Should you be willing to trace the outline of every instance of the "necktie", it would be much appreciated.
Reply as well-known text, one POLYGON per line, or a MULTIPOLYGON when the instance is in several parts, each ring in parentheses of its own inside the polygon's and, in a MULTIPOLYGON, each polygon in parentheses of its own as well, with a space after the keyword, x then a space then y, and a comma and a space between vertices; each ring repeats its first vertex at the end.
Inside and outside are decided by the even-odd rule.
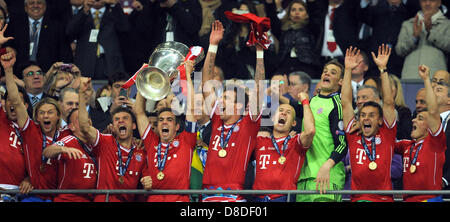
POLYGON ((32 98, 31 102, 33 107, 35 107, 35 105, 39 102, 39 98, 36 96, 32 96, 32 98))
POLYGON ((38 40, 38 29, 39 21, 37 20, 36 19, 33 23, 32 31, 31 36, 31 41, 33 44, 33 48, 31 49, 30 60, 32 61, 36 61, 37 46, 38 40))
MULTIPOLYGON (((331 42, 328 42, 327 40, 327 46, 330 52, 334 52, 337 48, 337 45, 335 41, 331 42)), ((332 30, 333 22, 334 17, 336 8, 333 7, 331 10, 331 13, 329 17, 330 22, 329 29, 332 30)))
MULTIPOLYGON (((95 29, 99 30, 100 26, 100 13, 97 9, 97 11, 95 11, 94 16, 94 21, 95 29)), ((97 57, 100 57, 100 46, 101 45, 97 44, 97 51, 96 53, 97 57)), ((97 41, 98 43, 98 40, 97 41)))

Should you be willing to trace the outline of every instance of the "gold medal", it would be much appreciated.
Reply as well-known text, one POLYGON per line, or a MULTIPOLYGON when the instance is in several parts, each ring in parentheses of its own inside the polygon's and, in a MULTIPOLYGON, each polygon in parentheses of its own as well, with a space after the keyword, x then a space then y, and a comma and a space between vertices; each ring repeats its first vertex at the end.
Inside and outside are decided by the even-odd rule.
POLYGON ((161 170, 157 175, 157 179, 161 181, 162 180, 163 180, 165 175, 164 174, 161 170))
POLYGON ((417 165, 411 165, 410 167, 410 171, 411 173, 415 173, 416 169, 417 169, 416 166, 417 165))
POLYGON ((218 153, 219 157, 223 158, 226 157, 227 153, 228 152, 224 149, 221 149, 221 151, 220 149, 218 153))
POLYGON ((373 161, 369 163, 369 168, 370 170, 374 170, 378 167, 377 166, 376 162, 373 161))
POLYGON ((286 157, 282 156, 280 156, 278 160, 278 161, 280 164, 284 164, 286 161, 286 157))
POLYGON ((123 176, 119 176, 119 179, 118 179, 120 183, 120 184, 124 184, 124 177, 123 176))

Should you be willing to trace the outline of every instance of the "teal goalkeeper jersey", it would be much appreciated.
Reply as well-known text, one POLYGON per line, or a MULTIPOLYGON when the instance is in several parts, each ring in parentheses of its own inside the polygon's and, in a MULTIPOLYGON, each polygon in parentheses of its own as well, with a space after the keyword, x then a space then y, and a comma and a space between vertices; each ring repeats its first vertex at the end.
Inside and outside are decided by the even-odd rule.
POLYGON ((345 170, 343 162, 341 160, 345 157, 347 150, 347 142, 346 144, 343 122, 342 106, 339 93, 334 93, 328 96, 317 95, 312 98, 310 102, 310 106, 315 120, 315 134, 312 145, 306 154, 306 159, 300 175, 299 180, 312 178, 316 178, 318 172, 321 166, 330 158, 334 160, 336 164, 330 171, 330 182, 338 185, 343 186, 345 182, 345 170))

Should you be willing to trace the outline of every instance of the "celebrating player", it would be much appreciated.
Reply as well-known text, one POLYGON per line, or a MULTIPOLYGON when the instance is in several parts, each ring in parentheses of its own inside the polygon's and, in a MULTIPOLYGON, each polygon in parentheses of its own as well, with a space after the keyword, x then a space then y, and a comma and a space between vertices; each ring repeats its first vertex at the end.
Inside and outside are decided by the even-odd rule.
MULTIPOLYGON (((91 146, 86 145, 87 141, 79 126, 78 115, 78 108, 74 108, 68 115, 67 120, 67 125, 73 134, 74 135, 69 135, 59 140, 55 143, 45 148, 43 152, 43 155, 48 158, 57 158, 58 162, 58 189, 95 189, 97 181, 97 162, 91 146)), ((91 202, 94 198, 90 195, 84 194, 59 194, 54 197, 54 202, 91 202)))
MULTIPOLYGON (((372 57, 380 72, 383 94, 383 108, 376 102, 367 102, 362 105, 358 112, 357 117, 359 126, 362 131, 361 136, 356 132, 350 133, 351 127, 355 120, 352 103, 351 74, 351 70, 361 62, 358 58, 359 52, 357 48, 350 47, 346 52, 345 61, 345 71, 342 89, 342 104, 344 125, 346 126, 346 138, 348 143, 351 169, 352 173, 351 190, 391 190, 392 186, 390 173, 393 154, 393 149, 396 138, 396 117, 394 100, 391 91, 390 83, 386 67, 392 49, 384 45, 379 47, 377 57, 372 51, 372 57)), ((393 201, 392 196, 364 194, 360 195, 351 195, 351 201, 377 201, 384 202, 393 201)))
MULTIPOLYGON (((297 180, 304 162, 307 150, 311 145, 315 133, 314 120, 309 104, 309 98, 307 93, 301 92, 298 97, 302 101, 303 109, 303 117, 304 131, 296 135, 291 138, 290 134, 291 130, 296 124, 295 118, 296 114, 294 108, 288 104, 283 104, 279 106, 273 118, 274 127, 270 138, 258 137, 255 153, 256 165, 256 174, 253 189, 258 190, 292 190, 296 189, 297 180)), ((287 197, 282 195, 271 194, 257 198, 261 201, 285 202, 287 197)))
MULTIPOLYGON (((151 179, 149 175, 145 174, 144 170, 147 166, 146 153, 144 149, 137 148, 133 141, 133 131, 136 127, 134 113, 128 107, 119 107, 111 112, 113 134, 102 134, 90 124, 86 107, 86 97, 83 95, 79 95, 79 106, 78 115, 81 132, 86 136, 87 141, 87 145, 92 145, 97 158, 98 168, 97 189, 137 189, 140 181, 145 189, 151 189, 151 179)), ((119 194, 115 195, 110 195, 110 201, 115 202, 128 202, 133 201, 134 195, 126 194, 119 194)), ((80 86, 80 92, 84 93, 89 85, 90 79, 86 81, 83 80, 80 86)), ((104 202, 106 197, 103 193, 95 197, 94 202, 104 202)))
MULTIPOLYGON (((193 61, 188 60, 185 64, 187 80, 188 92, 187 110, 185 130, 178 134, 180 127, 179 118, 172 112, 171 108, 164 108, 159 110, 157 120, 157 133, 152 131, 147 117, 144 110, 146 100, 138 92, 136 103, 136 109, 138 124, 138 128, 145 145, 147 151, 149 163, 148 164, 148 170, 153 180, 153 185, 152 189, 189 189, 192 154, 196 144, 196 128, 195 119, 190 110, 193 110, 192 102, 193 94, 192 83, 190 74, 193 70, 193 61)), ((149 202, 174 202, 178 201, 189 202, 189 195, 150 195, 147 200, 149 202)))
MULTIPOLYGON (((446 139, 445 133, 441 123, 436 96, 431 85, 430 76, 430 68, 422 64, 419 68, 419 74, 424 82, 426 94, 427 107, 425 111, 419 112, 413 122, 413 129, 411 133, 412 140, 403 140, 396 143, 396 152, 403 154, 404 165, 403 169, 403 186, 405 190, 441 190, 441 182, 443 167, 445 161, 446 139)), ((424 201, 429 202, 443 202, 442 196, 434 195, 405 195, 405 201, 412 202, 410 201, 420 202, 424 201)))
MULTIPOLYGON (((250 158, 256 144, 256 136, 260 126, 260 115, 255 115, 251 113, 259 114, 257 107, 254 111, 251 105, 248 112, 246 111, 249 100, 248 96, 243 87, 236 85, 226 85, 222 97, 217 101, 211 113, 211 125, 212 129, 208 152, 203 178, 203 188, 217 190, 236 190, 243 189, 246 170, 250 158)), ((212 73, 218 45, 223 36, 224 29, 221 22, 216 20, 213 24, 212 31, 210 35, 210 44, 205 61, 203 72, 203 80, 207 85, 213 77, 212 73)), ((260 81, 264 79, 265 72, 264 67, 263 50, 261 46, 256 46, 257 55, 255 77, 257 89, 260 81)), ((242 196, 234 195, 221 195, 203 196, 203 201, 246 201, 242 196)), ((203 96, 209 96, 205 91, 203 96)), ((252 100, 257 102, 257 98, 252 100)))
MULTIPOLYGON (((33 117, 34 121, 29 118, 26 107, 19 96, 17 88, 14 83, 12 71, 8 71, 6 74, 10 99, 17 117, 17 123, 21 130, 20 134, 24 144, 24 153, 27 164, 27 170, 33 186, 38 189, 57 189, 57 168, 55 159, 48 159, 42 155, 42 151, 46 146, 55 142, 61 137, 68 134, 61 134, 59 130, 60 126, 61 112, 57 101, 50 98, 45 98, 38 102, 34 108, 33 117)), ((9 52, 2 60, 2 65, 9 70, 11 69, 16 60, 14 52, 9 52)), ((39 196, 47 201, 52 199, 51 196, 39 196)), ((37 199, 35 201, 41 201, 37 199)))

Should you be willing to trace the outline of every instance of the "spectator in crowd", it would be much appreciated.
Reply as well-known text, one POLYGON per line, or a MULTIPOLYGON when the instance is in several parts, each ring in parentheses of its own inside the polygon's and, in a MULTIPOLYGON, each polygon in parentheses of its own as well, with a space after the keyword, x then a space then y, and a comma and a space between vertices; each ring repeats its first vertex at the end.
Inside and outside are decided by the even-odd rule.
MULTIPOLYGON (((351 47, 346 50, 344 82, 342 88, 342 106, 344 119, 345 135, 349 145, 350 164, 352 173, 351 180, 351 184, 352 190, 392 190, 392 184, 390 175, 393 152, 393 145, 395 141, 396 127, 396 119, 394 99, 391 93, 390 81, 386 69, 388 60, 391 53, 391 49, 383 44, 379 49, 377 57, 372 51, 372 56, 380 71, 380 75, 382 83, 383 97, 383 106, 374 102, 365 102, 357 112, 358 120, 353 113, 350 78, 351 69, 357 66, 361 61, 357 60, 359 49, 351 47), (356 132, 350 133, 350 129, 356 120, 361 130, 361 136, 356 132)), ((355 194, 351 196, 351 201, 388 202, 393 200, 392 196, 383 195, 361 194, 355 194)))
MULTIPOLYGON (((255 52, 254 49, 246 46, 247 41, 249 40, 250 24, 246 23, 239 23, 231 21, 226 21, 228 22, 223 24, 229 24, 229 27, 225 27, 225 31, 224 38, 221 42, 222 47, 220 47, 222 51, 219 55, 219 61, 224 70, 226 80, 227 79, 237 78, 240 79, 252 79, 255 72, 255 60, 252 58, 255 52), (226 61, 222 59, 227 58, 226 61)), ((231 10, 234 13, 242 14, 243 13, 251 13, 257 15, 255 4, 252 1, 244 0, 231 10)))
POLYGON ((61 127, 65 127, 69 121, 68 117, 72 110, 78 108, 78 104, 79 98, 78 100, 79 93, 78 95, 78 90, 71 88, 65 88, 60 92, 59 104, 61 108, 62 113, 61 117, 61 127))
MULTIPOLYGON (((62 61, 67 63, 72 62, 73 59, 67 39, 64 33, 64 28, 60 21, 53 20, 45 14, 47 7, 46 0, 25 0, 25 8, 26 16, 14 17, 9 25, 8 34, 10 36, 14 36, 14 40, 9 43, 17 52, 17 65, 30 61, 36 62, 43 70, 45 73, 56 61, 62 61)), ((15 70, 16 72, 18 67, 17 66, 15 70)))
MULTIPOLYGON (((136 127, 136 120, 133 111, 127 107, 119 107, 113 110, 111 114, 112 122, 112 134, 102 134, 97 129, 90 125, 88 114, 86 110, 86 95, 80 95, 78 115, 81 132, 85 135, 87 144, 92 146, 97 157, 99 174, 97 178, 97 189, 137 189, 140 182, 145 189, 150 189, 152 185, 152 180, 149 174, 143 170, 147 168, 146 151, 135 144, 133 137, 133 131, 136 127)), ((120 194, 116 195, 110 195, 109 201, 116 202, 125 202, 134 201, 134 195, 126 194, 120 194)), ((88 89, 90 79, 81 81, 80 92, 84 93, 88 89)), ((102 202, 106 201, 106 195, 100 194, 94 198, 94 202, 102 202)))
POLYGON ((307 150, 306 157, 307 163, 302 169, 298 184, 298 189, 305 190, 318 190, 321 194, 305 195, 297 195, 297 202, 332 201, 342 201, 342 195, 337 195, 323 194, 328 190, 339 190, 343 189, 345 180, 345 173, 344 164, 340 161, 345 157, 347 150, 347 146, 343 132, 342 116, 342 112, 339 92, 342 81, 344 68, 339 62, 332 60, 324 66, 320 82, 320 92, 310 100, 310 105, 315 121, 316 133, 313 140, 311 148, 307 150))
POLYGON ((311 31, 311 25, 309 15, 307 10, 306 3, 301 0, 291 1, 287 8, 287 12, 281 22, 278 18, 276 14, 275 4, 273 0, 266 0, 266 12, 271 21, 271 32, 276 36, 280 43, 278 55, 278 68, 276 72, 289 73, 295 71, 301 71, 305 72, 314 79, 318 79, 319 75, 320 59, 315 50, 316 40, 311 31))
POLYGON ((395 48, 397 54, 405 58, 401 76, 402 79, 417 79, 417 67, 422 64, 427 64, 433 73, 438 70, 446 70, 447 68, 445 53, 450 53, 450 20, 443 15, 439 8, 441 5, 441 0, 420 0, 421 10, 417 13, 415 17, 403 22, 402 25, 395 48))
MULTIPOLYGON (((198 44, 198 32, 200 28, 202 20, 201 7, 199 1, 190 1, 170 0, 164 1, 150 0, 148 6, 144 7, 144 11, 145 19, 151 22, 151 29, 145 33, 148 37, 148 41, 151 41, 150 52, 160 43, 168 41, 175 41, 180 42, 190 47, 198 44)), ((208 24, 211 25, 212 21, 208 24)))
POLYGON ((411 139, 410 135, 412 128, 412 115, 411 110, 406 106, 405 99, 403 95, 403 88, 400 79, 395 75, 389 73, 389 77, 391 85, 391 93, 394 97, 395 108, 397 112, 398 117, 397 118, 397 134, 396 138, 399 140, 404 139, 411 139))
POLYGON ((129 30, 129 24, 127 19, 124 14, 120 4, 117 4, 118 0, 85 0, 82 13, 79 13, 70 20, 66 28, 66 34, 71 40, 75 39, 78 43, 75 51, 74 64, 78 66, 85 77, 91 77, 94 79, 107 79, 113 72, 124 71, 123 59, 121 53, 120 44, 118 36, 118 32, 125 32, 129 30))
MULTIPOLYGON (((367 52, 375 52, 378 50, 378 46, 383 43, 388 45, 389 47, 394 48, 397 43, 397 39, 403 22, 411 17, 411 13, 406 6, 401 0, 380 0, 375 2, 367 4, 361 4, 358 10, 358 18, 372 28, 372 34, 368 40, 367 52)), ((388 71, 400 77, 403 65, 404 58, 401 57, 393 50, 388 63, 388 71)), ((370 61, 369 72, 369 76, 378 72, 377 67, 370 61)), ((365 0, 361 2, 366 2, 365 0)))
POLYGON ((413 120, 417 115, 417 113, 424 111, 426 108, 426 107, 425 88, 421 88, 417 91, 416 95, 415 104, 415 110, 412 115, 413 120))
POLYGON ((336 59, 343 64, 344 54, 344 50, 351 46, 359 46, 358 37, 359 28, 355 13, 359 3, 359 1, 345 0, 309 0, 308 2, 309 14, 311 19, 310 21, 315 28, 313 32, 317 39, 317 46, 316 50, 321 54, 322 65, 333 59, 336 59))
MULTIPOLYGON (((440 118, 437 100, 431 84, 430 75, 430 68, 422 64, 419 68, 419 75, 424 82, 427 102, 427 107, 426 111, 419 112, 413 122, 413 130, 411 133, 412 140, 398 142, 395 146, 396 152, 403 154, 404 164, 403 186, 405 190, 441 190, 443 186, 439 183, 443 173, 443 168, 445 160, 445 151, 447 147, 444 145, 446 140, 445 133, 440 118)), ((404 200, 416 202, 443 202, 442 196, 438 195, 405 195, 404 200)))

